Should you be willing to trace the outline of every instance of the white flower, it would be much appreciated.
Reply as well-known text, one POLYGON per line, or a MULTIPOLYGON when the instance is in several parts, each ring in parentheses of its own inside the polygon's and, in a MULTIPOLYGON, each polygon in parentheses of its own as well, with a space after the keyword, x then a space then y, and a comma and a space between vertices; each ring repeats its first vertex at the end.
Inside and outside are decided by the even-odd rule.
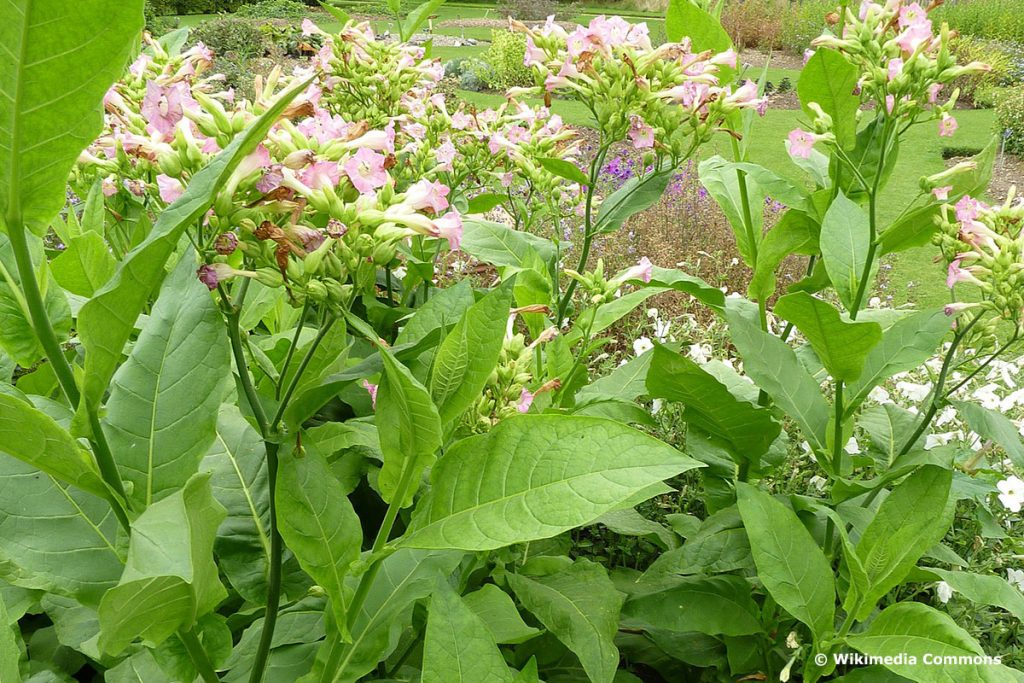
POLYGON ((956 409, 952 406, 947 406, 938 416, 935 421, 935 426, 943 426, 956 418, 957 414, 956 409))
POLYGON ((972 392, 972 397, 980 403, 985 408, 991 410, 995 410, 1000 407, 1001 399, 995 392, 999 387, 995 384, 988 384, 972 392))
POLYGON ((827 480, 823 477, 819 475, 815 475, 809 480, 809 484, 813 485, 819 492, 824 490, 827 480))
POLYGON ((958 431, 952 431, 950 432, 929 434, 926 438, 924 449, 926 450, 930 450, 936 447, 945 445, 957 438, 962 438, 962 432, 958 431))
POLYGON ((869 392, 868 397, 871 400, 879 404, 889 404, 893 403, 889 392, 883 386, 876 386, 869 392))
POLYGON ((797 649, 799 646, 799 640, 796 631, 792 631, 787 635, 786 642, 786 646, 790 649, 797 649))
POLYGON ((897 383, 896 387, 901 393, 905 397, 913 401, 922 401, 928 397, 932 390, 932 383, 919 384, 910 382, 903 381, 897 383))
POLYGON ((881 299, 877 296, 869 299, 868 306, 871 308, 881 308, 881 299))
POLYGON ((668 337, 670 328, 672 324, 670 320, 663 321, 660 319, 655 319, 655 328, 654 335, 657 340, 663 344, 668 337))
POLYGON ((656 415, 662 409, 663 405, 663 399, 657 398, 652 400, 651 414, 656 415))
POLYGON ((653 343, 647 336, 641 336, 633 342, 634 355, 639 356, 655 347, 653 343))
POLYGON ((657 318, 658 314, 659 313, 657 308, 649 308, 646 313, 647 317, 652 318, 657 318))
POLYGON ((948 603, 953 594, 953 589, 946 581, 940 581, 936 586, 936 593, 939 600, 942 604, 948 603))
POLYGON ((709 345, 693 344, 689 347, 688 355, 695 363, 703 365, 707 363, 711 354, 711 349, 709 345))
POLYGON ((1024 570, 1008 568, 1007 571, 1007 581, 1019 590, 1024 592, 1024 570))
POLYGON ((1016 476, 1010 476, 1010 477, 997 483, 997 487, 1000 492, 998 496, 1001 503, 1010 511, 1016 513, 1021 511, 1022 505, 1024 505, 1024 482, 1016 476))
POLYGON ((860 454, 861 450, 857 441, 855 437, 851 437, 848 441, 844 447, 845 452, 852 455, 860 454))

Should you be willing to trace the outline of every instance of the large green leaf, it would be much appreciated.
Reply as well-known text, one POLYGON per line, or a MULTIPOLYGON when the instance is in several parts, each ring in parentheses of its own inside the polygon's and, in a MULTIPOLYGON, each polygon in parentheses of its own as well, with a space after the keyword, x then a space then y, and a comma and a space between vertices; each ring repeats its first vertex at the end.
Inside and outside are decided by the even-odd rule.
POLYGON ((422 306, 416 309, 415 314, 405 322, 394 344, 399 345, 417 342, 427 337, 436 330, 447 330, 459 322, 467 309, 475 303, 471 281, 463 279, 453 286, 433 291, 428 301, 422 306))
POLYGON ((511 597, 504 591, 493 584, 486 584, 478 590, 463 597, 468 607, 480 618, 486 628, 492 635, 494 642, 501 644, 516 644, 524 642, 540 634, 540 630, 527 625, 523 620, 511 597))
POLYGON ((0 394, 0 451, 23 461, 62 481, 104 498, 110 495, 91 455, 82 449, 76 440, 50 417, 24 401, 11 395, 0 394))
POLYGON ((1004 578, 991 574, 980 574, 936 568, 926 568, 922 570, 935 575, 937 579, 944 581, 954 590, 976 604, 1002 607, 1020 620, 1024 620, 1024 595, 1004 578))
POLYGON ((51 271, 58 284, 71 293, 81 296, 90 297, 112 277, 116 269, 116 261, 110 252, 106 242, 100 234, 91 231, 70 239, 66 246, 66 250, 51 262, 51 271))
POLYGON ((235 589, 248 600, 257 604, 265 599, 269 551, 269 496, 264 441, 233 404, 223 404, 218 415, 216 439, 200 464, 200 471, 211 471, 211 485, 215 498, 226 509, 226 516, 219 529, 215 547, 221 568, 235 589))
POLYGON ((409 532, 399 541, 400 545, 425 548, 494 549, 515 543, 551 537, 569 529, 592 522, 604 513, 617 508, 642 492, 674 475, 701 465, 697 462, 659 441, 619 423, 599 418, 558 415, 523 415, 502 421, 489 434, 463 439, 452 446, 431 471, 431 489, 416 507, 409 532))
POLYGON ((881 342, 870 351, 865 359, 863 373, 848 389, 847 410, 849 415, 864 400, 873 388, 889 377, 918 367, 933 356, 942 340, 951 328, 952 320, 940 309, 916 312, 899 320, 883 332, 881 342))
POLYGON ((862 590, 862 601, 857 612, 858 619, 863 620, 870 614, 879 600, 902 581, 921 556, 942 539, 952 523, 955 501, 950 494, 953 473, 945 468, 933 465, 926 465, 910 476, 894 489, 881 505, 856 546, 856 551, 865 569, 869 585, 862 590))
POLYGON ((430 601, 424 644, 422 678, 428 681, 444 681, 448 683, 512 683, 513 676, 484 621, 446 584, 441 584, 430 601))
POLYGON ((304 81, 283 94, 262 115, 191 179, 183 196, 162 212, 145 240, 125 256, 113 278, 102 287, 79 311, 77 323, 78 336, 86 351, 85 371, 79 412, 76 416, 76 433, 89 433, 88 415, 95 413, 121 358, 124 347, 139 315, 164 276, 164 266, 177 246, 184 231, 204 216, 216 196, 240 162, 255 149, 291 101, 309 85, 304 81))
MULTIPOLYGON (((0 233, 0 334, 0 349, 22 367, 30 368, 45 355, 36 335, 22 294, 21 280, 11 243, 6 235, 0 233)), ((28 246, 33 263, 41 265, 45 280, 43 297, 45 310, 60 342, 67 338, 71 328, 71 311, 67 298, 45 268, 46 261, 41 241, 33 235, 27 235, 28 246)))
POLYGON ((362 539, 360 521, 341 485, 319 453, 309 447, 301 457, 285 457, 281 459, 278 486, 276 490, 277 510, 281 536, 302 567, 327 593, 337 624, 345 624, 347 602, 345 592, 344 579, 350 567, 359 557, 362 539))
POLYGON ((1005 415, 969 401, 953 401, 952 403, 961 414, 973 431, 986 439, 990 439, 1001 447, 1017 467, 1024 467, 1024 445, 1021 440, 1021 436, 1015 424, 1005 415))
POLYGON ((767 232, 759 247, 757 263, 748 290, 749 296, 759 300, 768 298, 774 293, 776 286, 775 270, 784 259, 792 254, 817 254, 821 226, 805 212, 790 209, 784 213, 781 219, 767 232))
POLYGON ((650 172, 643 176, 635 176, 626 181, 621 187, 601 202, 593 229, 594 233, 610 233, 616 231, 631 217, 655 204, 662 196, 674 173, 674 167, 650 172))
MULTIPOLYGON (((698 52, 709 50, 716 52, 724 52, 732 47, 731 39, 718 20, 696 4, 688 0, 670 0, 665 19, 665 32, 669 41, 678 42, 685 37, 690 37, 692 50, 698 52)), ((733 68, 721 67, 719 74, 719 82, 724 83, 730 82, 734 73, 733 68)))
POLYGON ((825 269, 841 301, 847 308, 851 308, 863 275, 867 260, 870 244, 869 218, 863 209, 840 192, 829 207, 823 219, 819 242, 825 269))
POLYGON ((714 635, 739 636, 759 633, 763 630, 758 617, 758 609, 751 596, 750 584, 738 576, 724 575, 708 577, 687 577, 676 580, 671 588, 651 593, 647 593, 631 598, 623 607, 623 618, 626 625, 638 626, 650 630, 665 629, 678 632, 698 632, 714 635))
POLYGON ((195 278, 193 261, 187 253, 166 282, 159 298, 129 357, 114 376, 104 425, 113 454, 124 479, 133 484, 130 498, 140 509, 179 489, 198 469, 198 465, 215 438, 217 415, 230 375, 229 347, 224 324, 207 288, 195 278))
POLYGON ((1018 679, 1014 672, 1002 665, 984 661, 985 652, 977 641, 947 615, 919 602, 902 602, 886 608, 871 623, 866 632, 846 636, 847 643, 859 651, 870 656, 891 658, 890 662, 882 662, 890 671, 918 683, 1004 683, 1018 679), (965 657, 967 663, 957 663, 956 659, 946 662, 945 657, 965 657))
POLYGON ((807 371, 792 348, 779 338, 761 330, 757 323, 744 314, 740 300, 734 299, 727 302, 726 315, 733 341, 743 359, 745 372, 799 425, 809 443, 817 450, 825 450, 827 442, 826 434, 830 415, 829 406, 821 392, 819 384, 807 371))
POLYGON ((647 378, 648 393, 653 397, 679 402, 685 405, 684 420, 706 432, 727 442, 738 457, 753 461, 766 452, 782 428, 772 417, 768 410, 733 395, 726 385, 688 358, 659 345, 653 350, 654 355, 647 378))
POLYGON ((780 298, 775 307, 775 314, 792 323, 808 340, 822 364, 834 379, 844 381, 855 381, 862 373, 867 355, 882 339, 881 325, 874 322, 855 322, 844 320, 838 310, 830 304, 805 292, 796 292, 780 298))
POLYGON ((832 568, 822 551, 793 511, 768 494, 749 484, 738 482, 737 487, 737 502, 750 542, 758 577, 774 600, 796 618, 808 626, 816 639, 820 640, 833 632, 836 594, 832 568))
POLYGON ((0 454, 0 578, 19 586, 42 589, 73 597, 86 604, 96 605, 105 591, 115 585, 123 568, 117 549, 117 521, 107 502, 61 483, 19 460, 0 454))
POLYGON ((7 0, 2 21, 0 27, 0 117, 0 225, 15 230, 26 224, 39 235, 66 202, 66 180, 80 152, 100 133, 102 126, 102 97, 121 73, 143 27, 142 0, 126 0, 114 4, 100 0, 68 2, 61 0, 7 0))
POLYGON ((759 244, 762 238, 763 214, 761 208, 768 192, 753 179, 748 177, 742 187, 737 174, 738 165, 727 161, 720 156, 716 155, 701 162, 699 166, 699 175, 701 183, 712 196, 725 213, 735 238, 738 250, 745 263, 752 268, 756 265, 759 244), (745 187, 748 205, 757 209, 750 212, 751 226, 746 226, 746 215, 743 209, 743 187, 745 187))
POLYGON ((618 592, 602 566, 584 559, 579 559, 567 568, 554 574, 533 578, 520 574, 508 574, 508 582, 522 604, 567 647, 576 654, 592 683, 611 683, 618 667, 619 655, 614 640, 618 629, 619 615, 625 596, 618 592))
POLYGON ((16 633, 16 620, 10 619, 7 607, 1 594, 0 596, 0 680, 16 682, 22 679, 20 671, 20 662, 22 653, 16 633))
POLYGON ((213 497, 208 474, 196 474, 179 490, 148 507, 132 524, 128 557, 120 582, 104 595, 99 607, 101 629, 100 648, 108 654, 118 654, 137 638, 150 646, 158 645, 179 629, 188 629, 202 616, 212 611, 227 594, 219 579, 213 551, 217 528, 225 516, 225 510, 213 497))
POLYGON ((523 267, 527 260, 528 249, 532 248, 548 263, 553 262, 556 253, 554 245, 551 241, 526 232, 518 231, 501 224, 477 219, 468 219, 464 221, 461 248, 464 252, 483 262, 498 266, 506 266, 523 267))
POLYGON ((797 90, 804 112, 809 116, 815 116, 808 105, 814 101, 833 119, 833 130, 840 145, 846 148, 852 147, 856 140, 857 122, 856 116, 860 105, 860 99, 857 94, 860 71, 839 53, 830 49, 818 49, 801 71, 797 86, 797 90))
POLYGON ((442 423, 450 431, 457 423, 462 414, 479 399, 488 379, 497 365, 503 344, 513 293, 513 280, 506 280, 477 303, 468 308, 460 320, 442 341, 435 354, 429 389, 442 423))
POLYGON ((399 505, 405 507, 411 503, 422 473, 432 462, 442 442, 441 420, 428 392, 413 376, 410 371, 383 348, 380 353, 384 363, 384 373, 378 389, 376 422, 384 461, 378 480, 383 497, 388 502, 400 495, 399 505), (405 491, 399 491, 404 479, 405 491))
MULTIPOLYGON (((413 605, 434 592, 440 581, 445 580, 462 559, 463 553, 444 551, 437 552, 400 549, 383 560, 379 571, 351 628, 351 642, 343 644, 329 635, 317 658, 312 674, 301 679, 298 683, 320 683, 330 681, 353 683, 376 668, 379 661, 386 657, 397 647, 401 633, 411 623, 413 605), (337 648, 342 649, 337 670, 330 672, 324 670, 327 660, 337 648)), ((353 586, 357 579, 350 576, 348 585, 353 586)))

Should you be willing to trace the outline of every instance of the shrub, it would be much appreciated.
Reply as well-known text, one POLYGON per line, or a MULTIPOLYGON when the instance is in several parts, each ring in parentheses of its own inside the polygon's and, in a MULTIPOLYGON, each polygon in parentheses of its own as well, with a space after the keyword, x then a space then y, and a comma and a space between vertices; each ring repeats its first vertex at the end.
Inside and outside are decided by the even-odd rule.
POLYGON ((955 2, 947 2, 936 10, 933 16, 937 26, 939 22, 946 21, 953 28, 963 34, 993 39, 1024 41, 1024 15, 1019 0, 959 0, 955 2))
POLYGON ((553 15, 557 18, 562 18, 572 13, 571 6, 559 4, 553 0, 503 0, 498 8, 501 13, 522 21, 539 21, 553 15))
POLYGON ((294 58, 313 55, 323 44, 323 37, 318 34, 306 36, 300 27, 294 23, 284 20, 266 21, 259 25, 259 29, 278 52, 294 58))
POLYGON ((166 16, 161 7, 166 3, 147 1, 144 7, 145 24, 146 30, 155 36, 160 36, 178 27, 179 21, 174 17, 166 16))
POLYGON ((721 17, 723 26, 729 34, 737 48, 748 48, 752 47, 775 48, 780 47, 779 42, 785 10, 778 0, 746 0, 742 2, 732 2, 725 7, 721 17))
POLYGON ((251 18, 302 18, 309 15, 310 9, 304 3, 297 0, 260 0, 259 2, 244 5, 238 9, 235 16, 251 18))
POLYGON ((1024 89, 1016 88, 1008 91, 1004 96, 1000 98, 996 107, 996 120, 997 130, 1002 132, 1004 139, 1004 146, 1005 150, 1018 155, 1024 155, 1024 89))
POLYGON ((984 97, 980 103, 977 97, 978 90, 1009 83, 1013 61, 1011 55, 1003 44, 997 41, 986 40, 968 36, 962 36, 953 43, 953 51, 960 62, 966 63, 974 61, 984 62, 991 66, 991 71, 964 76, 956 80, 953 85, 960 88, 962 97, 970 100, 979 105, 983 105, 984 97))
POLYGON ((256 23, 249 20, 232 17, 221 17, 201 24, 193 29, 190 37, 195 41, 204 43, 220 56, 234 55, 238 58, 244 58, 264 55, 269 47, 269 40, 256 23))
POLYGON ((475 92, 479 92, 485 89, 486 85, 485 80, 478 74, 476 69, 471 66, 461 73, 458 80, 460 89, 467 90, 475 92))
POLYGON ((525 66, 524 61, 526 46, 526 40, 524 34, 501 30, 492 31, 492 40, 491 44, 483 56, 483 61, 488 67, 483 75, 489 87, 500 90, 518 86, 527 86, 532 84, 532 76, 529 68, 525 66))
POLYGON ((812 40, 821 34, 826 25, 825 17, 831 12, 835 11, 837 4, 834 0, 805 0, 799 3, 787 3, 783 6, 776 7, 780 12, 788 15, 782 20, 778 41, 779 46, 796 52, 801 52, 809 47, 812 40))

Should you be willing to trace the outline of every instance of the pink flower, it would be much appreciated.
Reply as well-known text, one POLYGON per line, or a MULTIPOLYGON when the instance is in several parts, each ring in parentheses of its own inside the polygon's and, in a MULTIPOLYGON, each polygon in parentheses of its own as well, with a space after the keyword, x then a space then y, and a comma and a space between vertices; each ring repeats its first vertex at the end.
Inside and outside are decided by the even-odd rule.
POLYGON ((944 307, 944 314, 949 317, 954 316, 980 305, 976 303, 971 303, 959 302, 957 303, 946 304, 944 307))
POLYGON ((546 92, 552 92, 557 89, 569 85, 569 79, 565 77, 559 76, 549 73, 546 78, 544 84, 546 92))
POLYGON ((146 91, 141 108, 141 113, 148 121, 147 128, 154 132, 167 136, 173 135, 175 127, 183 117, 184 107, 187 100, 192 100, 185 83, 179 82, 165 88, 159 85, 154 81, 146 81, 146 91))
POLYGON ((258 191, 264 194, 268 194, 282 185, 283 177, 279 169, 276 170, 269 170, 265 172, 255 186, 258 191))
POLYGON ((788 137, 789 145, 789 152, 792 157, 807 159, 810 158, 814 143, 816 142, 816 136, 800 129, 795 129, 790 132, 788 137))
POLYGON ((463 233, 463 225, 460 214, 454 211, 452 211, 434 221, 434 225, 438 233, 439 237, 446 239, 449 243, 450 249, 454 251, 459 250, 463 233))
POLYGON ((451 115, 451 123, 454 128, 458 130, 463 130, 472 126, 473 122, 472 117, 461 111, 458 111, 451 115))
POLYGON ((934 83, 928 87, 928 101, 931 105, 937 103, 938 96, 944 85, 940 83, 934 83))
POLYGON ((815 54, 815 50, 810 48, 809 48, 804 51, 803 56, 803 63, 806 67, 806 65, 815 54))
POLYGON ((888 63, 888 79, 891 81, 897 78, 902 72, 904 65, 904 60, 900 58, 893 58, 888 63))
POLYGON ((952 137, 958 128, 958 121, 953 117, 944 113, 939 123, 939 135, 942 137, 952 137))
POLYGON ((617 279, 622 282, 639 279, 646 283, 651 281, 653 273, 653 263, 645 256, 640 259, 639 263, 623 272, 617 279))
POLYGON ((326 187, 335 187, 339 183, 341 175, 340 170, 337 163, 328 161, 317 161, 303 171, 299 177, 301 182, 305 185, 314 190, 320 189, 326 187))
POLYGON ((431 209, 436 215, 448 207, 449 203, 446 198, 450 192, 450 188, 440 182, 423 179, 411 186, 406 192, 406 202, 417 210, 431 209))
POLYGON ((376 410, 377 404, 378 385, 372 384, 368 380, 363 379, 362 384, 363 388, 366 389, 370 396, 373 409, 376 410))
POLYGON ((900 28, 905 28, 926 23, 930 26, 930 22, 927 17, 927 12, 923 9, 919 3, 915 2, 900 9, 899 14, 898 24, 900 28))
POLYGON ((529 35, 526 40, 526 48, 524 56, 524 65, 528 67, 535 65, 542 65, 546 57, 545 52, 537 47, 533 40, 529 35))
POLYGON ((503 188, 507 188, 511 187, 514 179, 514 175, 510 172, 505 172, 500 177, 500 182, 503 188))
POLYGON ((979 211, 986 207, 983 203, 968 196, 964 196, 955 205, 957 221, 963 223, 967 223, 975 220, 979 214, 979 211))
POLYGON ((941 187, 933 188, 932 193, 938 201, 946 201, 948 198, 949 192, 953 189, 952 186, 945 186, 941 187))
POLYGON ((886 110, 888 114, 892 114, 895 106, 895 96, 890 94, 886 96, 885 100, 886 106, 886 110))
POLYGON ((404 132, 414 139, 421 140, 426 136, 426 127, 419 123, 411 123, 403 126, 403 132, 404 132))
POLYGON ((727 66, 733 69, 738 69, 738 56, 732 47, 726 51, 715 55, 709 60, 711 64, 727 66))
POLYGON ((161 199, 168 204, 173 203, 183 195, 185 189, 180 180, 168 176, 163 174, 159 174, 156 179, 161 199))
POLYGON ((301 26, 303 36, 309 36, 323 32, 309 19, 307 18, 302 20, 301 26))
POLYGON ((636 149, 653 148, 655 140, 653 128, 645 123, 641 117, 634 115, 631 118, 631 123, 628 135, 636 149))
POLYGON ((343 166, 343 170, 355 188, 361 193, 367 193, 385 185, 388 180, 388 175, 384 167, 385 157, 367 148, 362 148, 346 160, 343 166))
POLYGON ((227 264, 223 263, 201 265, 196 272, 199 280, 211 290, 215 290, 220 282, 231 278, 240 273, 227 264))
POLYGON ((351 125, 338 115, 332 115, 325 109, 317 109, 313 116, 300 122, 296 127, 305 137, 316 139, 320 144, 324 144, 334 139, 345 136, 351 125))
POLYGON ((434 152, 436 161, 437 161, 441 170, 446 171, 451 171, 453 162, 458 152, 450 139, 446 139, 434 152))
POLYGON ((896 43, 907 56, 911 55, 923 44, 931 41, 933 37, 930 22, 925 22, 911 25, 906 28, 899 34, 895 40, 896 43))
POLYGON ((535 395, 524 388, 521 393, 517 407, 518 412, 522 413, 526 413, 529 411, 535 396, 535 395))
POLYGON ((102 193, 107 197, 111 197, 117 194, 118 188, 112 175, 107 177, 102 180, 102 193))
POLYGON ((966 282, 979 285, 982 284, 969 270, 960 267, 961 260, 957 259, 949 264, 946 282, 947 287, 951 288, 956 284, 960 282, 966 282))

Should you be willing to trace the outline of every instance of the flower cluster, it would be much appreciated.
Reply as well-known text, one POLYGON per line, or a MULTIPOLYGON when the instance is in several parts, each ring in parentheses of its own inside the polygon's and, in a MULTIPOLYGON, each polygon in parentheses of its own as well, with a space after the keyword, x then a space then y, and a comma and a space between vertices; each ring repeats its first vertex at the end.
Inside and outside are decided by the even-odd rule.
POLYGON ((1024 315, 1024 199, 1016 199, 1013 189, 1002 205, 991 206, 968 196, 962 198, 953 206, 945 204, 937 218, 940 228, 935 238, 948 264, 947 286, 952 287, 959 283, 969 283, 977 286, 982 294, 981 302, 952 304, 946 310, 951 314, 970 308, 986 308, 1019 325, 1024 315))
POLYGON ((720 81, 720 70, 737 68, 737 56, 732 50, 719 54, 692 51, 689 39, 653 47, 646 24, 630 24, 620 17, 599 17, 569 32, 551 18, 537 30, 513 21, 512 28, 527 33, 526 65, 532 67, 537 85, 529 91, 550 97, 552 93, 568 95, 584 103, 592 112, 604 139, 610 142, 629 139, 637 149, 648 149, 678 161, 690 155, 697 146, 708 139, 730 113, 743 108, 754 108, 763 113, 766 101, 759 97, 756 84, 749 81, 733 91, 720 81))
POLYGON ((593 271, 582 274, 570 269, 565 270, 566 274, 578 282, 589 296, 590 304, 597 305, 607 303, 619 296, 622 286, 628 283, 638 281, 649 284, 653 275, 653 263, 645 256, 634 266, 623 270, 610 279, 605 277, 603 260, 599 258, 593 271))

